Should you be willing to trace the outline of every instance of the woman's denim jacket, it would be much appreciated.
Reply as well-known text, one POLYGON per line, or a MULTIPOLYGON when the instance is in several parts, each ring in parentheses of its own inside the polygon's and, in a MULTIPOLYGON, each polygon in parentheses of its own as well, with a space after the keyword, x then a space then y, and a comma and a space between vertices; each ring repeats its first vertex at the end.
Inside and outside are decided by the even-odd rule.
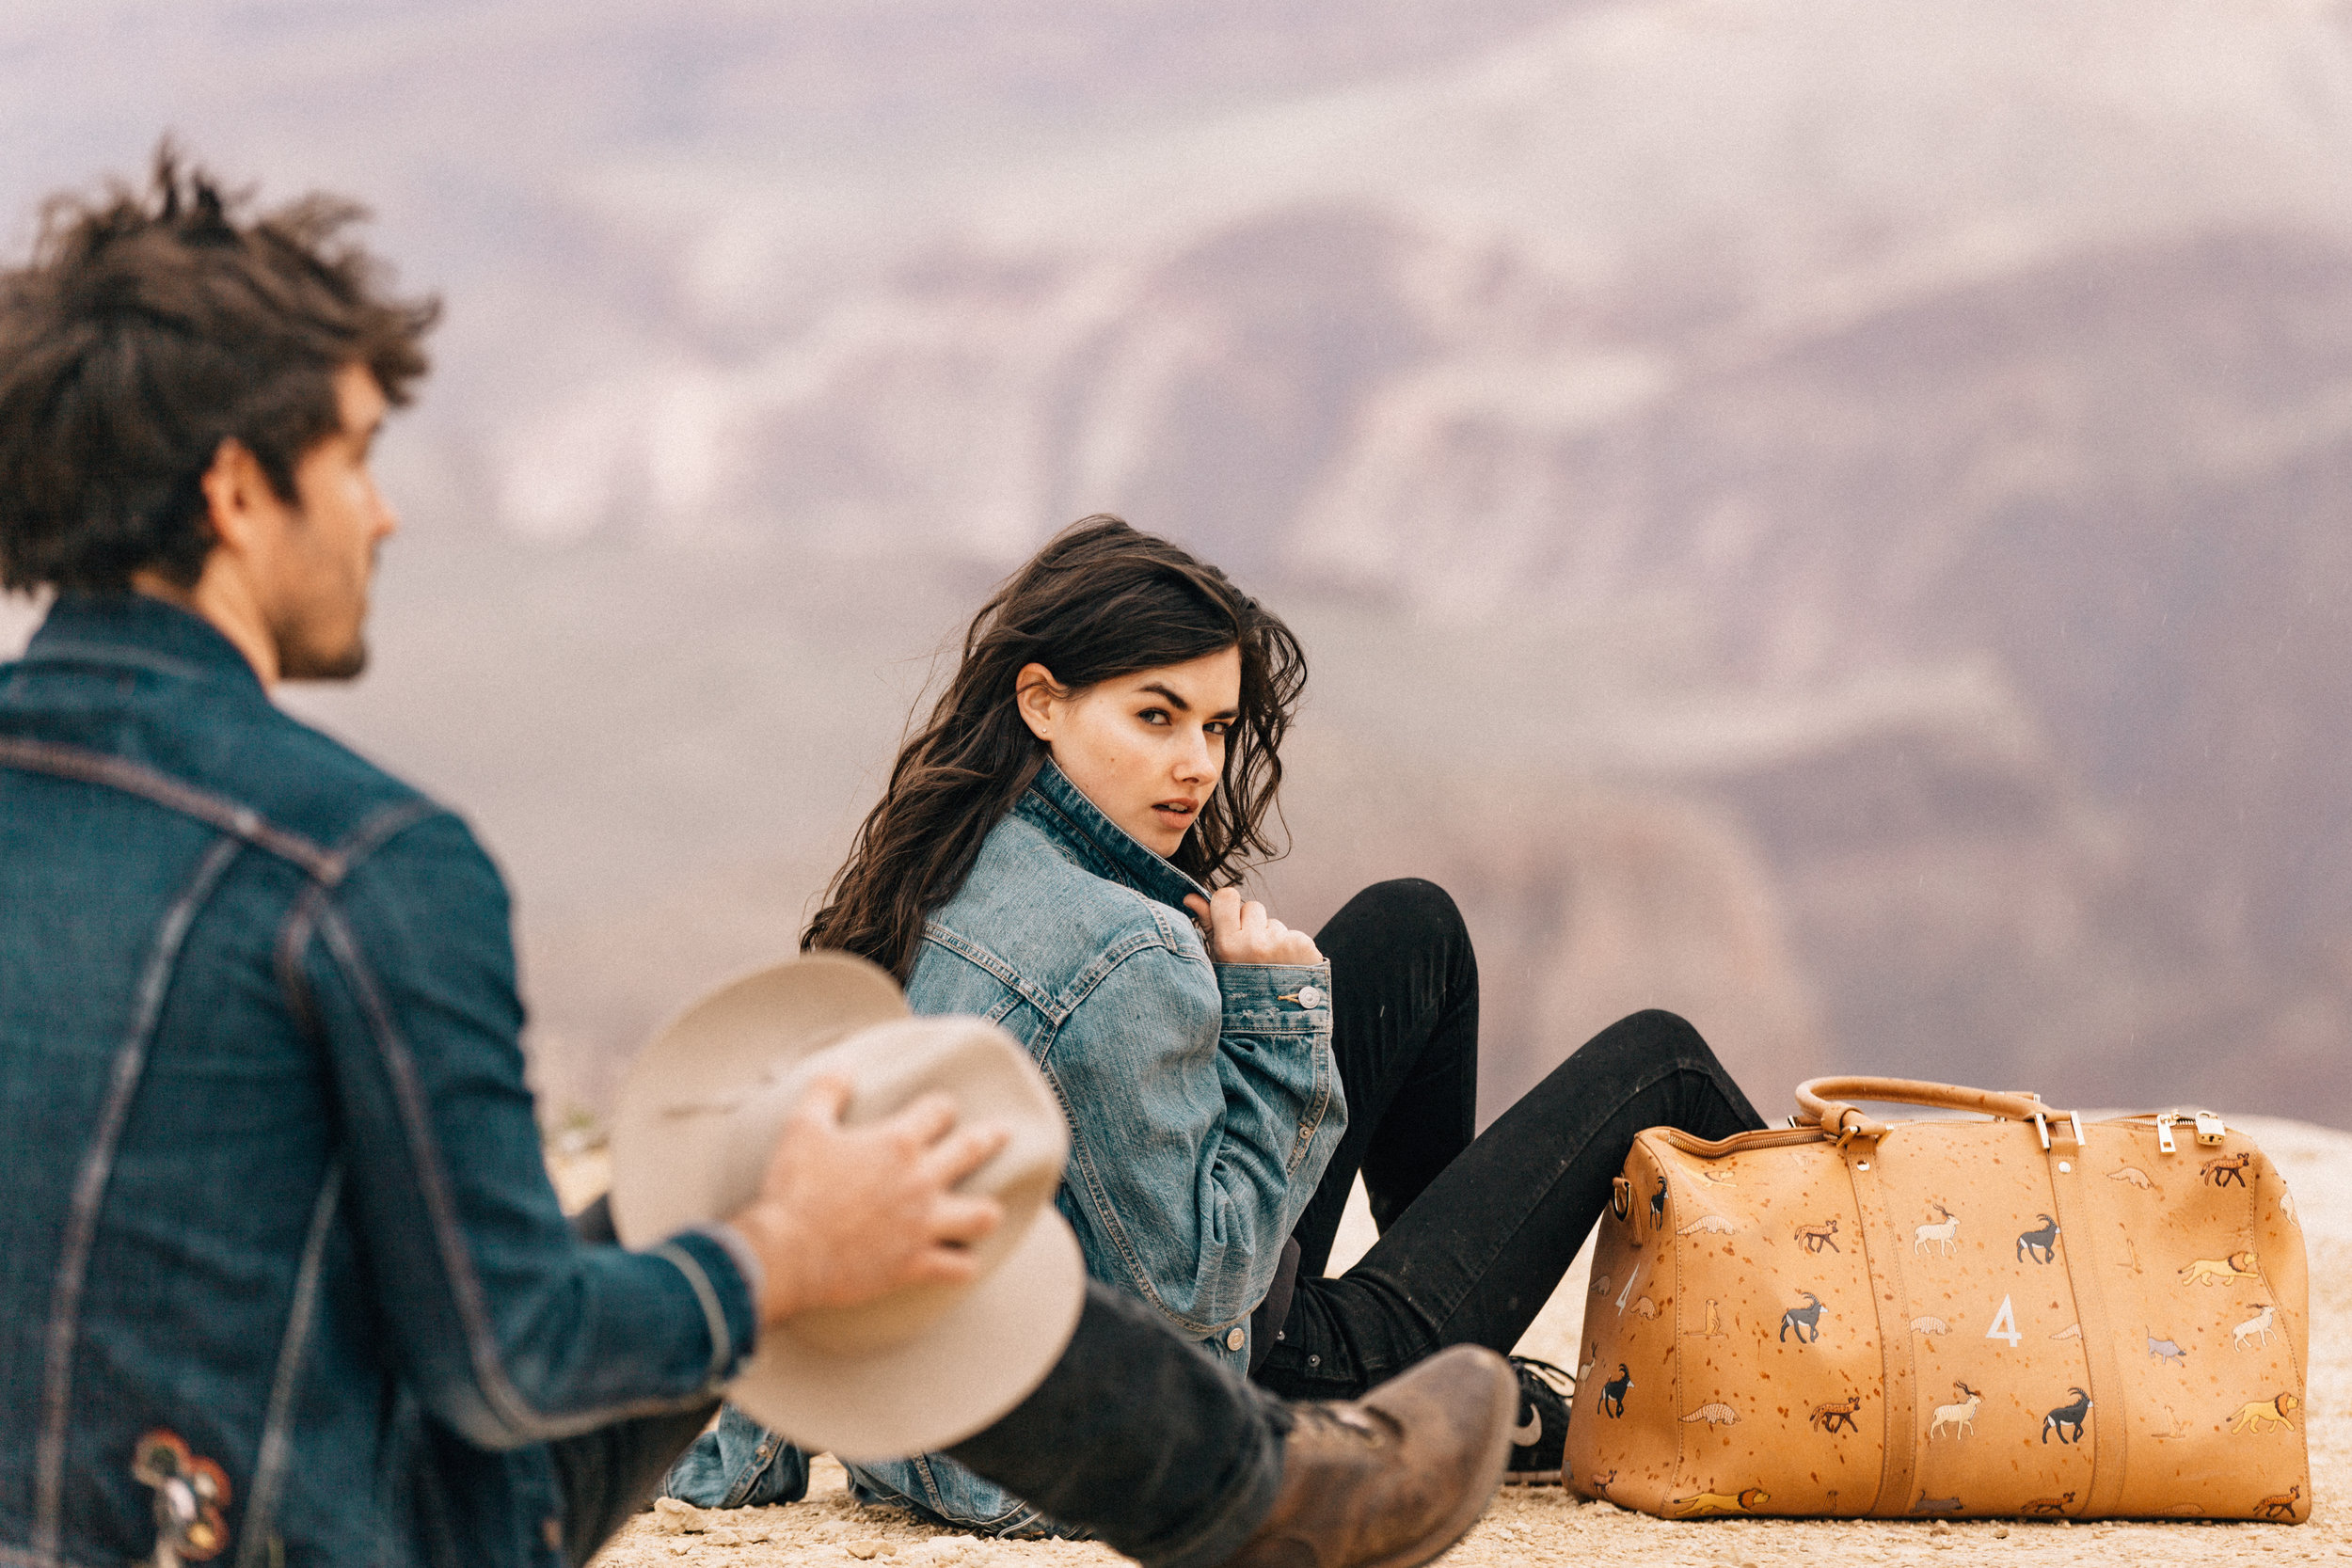
MULTIPOLYGON (((963 887, 930 919, 907 995, 916 1012, 975 1014, 998 1022, 1027 1046, 1061 1101, 1073 1139, 1057 1205, 1075 1231, 1092 1275, 1143 1296, 1179 1331, 1244 1376, 1250 1362, 1248 1317, 1270 1288, 1283 1243, 1299 1218, 1345 1126, 1345 1105, 1331 1056, 1328 966, 1213 965, 1183 900, 1204 890, 1112 823, 1049 761, 1016 807, 990 833, 963 887)), ((860 1497, 912 1503, 921 1512, 989 1533, 1040 1533, 1056 1528, 1022 1502, 942 1456, 930 1455, 850 1465, 860 1497)))

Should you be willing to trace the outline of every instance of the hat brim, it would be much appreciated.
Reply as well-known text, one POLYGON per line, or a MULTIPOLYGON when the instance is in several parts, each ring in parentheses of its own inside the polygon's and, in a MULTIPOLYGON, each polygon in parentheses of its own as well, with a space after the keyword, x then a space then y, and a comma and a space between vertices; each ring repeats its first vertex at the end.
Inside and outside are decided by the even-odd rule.
POLYGON ((1026 1234, 994 1269, 921 1334, 904 1345, 857 1357, 818 1349, 795 1340, 788 1323, 765 1332, 751 1361, 726 1389, 729 1398, 748 1414, 805 1449, 857 1459, 885 1459, 935 1451, 973 1435, 1008 1414, 1042 1382, 1068 1346, 1084 1305, 1086 1274, 1082 1255, 1066 1219, 1050 1205, 1039 1211, 1026 1234))

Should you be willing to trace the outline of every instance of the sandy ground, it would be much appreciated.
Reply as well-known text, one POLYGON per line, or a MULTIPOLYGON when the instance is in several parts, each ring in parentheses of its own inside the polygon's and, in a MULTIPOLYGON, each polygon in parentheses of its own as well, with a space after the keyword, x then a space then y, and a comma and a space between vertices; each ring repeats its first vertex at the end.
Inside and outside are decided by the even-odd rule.
MULTIPOLYGON (((1770 1565, 1830 1560, 1869 1564, 1976 1560, 2058 1564, 2352 1561, 2352 1135, 2289 1122, 2232 1118, 2251 1132, 2291 1181, 2305 1227, 2312 1265, 2312 1365, 2307 1398, 2315 1509, 2303 1526, 2209 1523, 2084 1525, 1985 1521, 1879 1523, 1754 1520, 1661 1521, 1550 1488, 1503 1490, 1470 1534, 1443 1560, 1452 1568, 1586 1562, 1613 1558, 1645 1564, 1770 1565)), ((869 1560, 898 1568, 952 1564, 1018 1568, 1068 1568, 1129 1560, 1096 1544, 1003 1542, 941 1532, 891 1511, 859 1508, 847 1497, 840 1466, 821 1457, 805 1502, 759 1510, 699 1512, 673 1502, 627 1528, 598 1560, 612 1568, 781 1568, 869 1560)), ((1589 1259, 1580 1259, 1519 1347, 1523 1353, 1572 1366, 1589 1259)), ((602 1176, 592 1160, 567 1164, 559 1178, 569 1198, 592 1196, 602 1176)), ((1359 1191, 1334 1263, 1352 1259, 1372 1237, 1359 1191)))

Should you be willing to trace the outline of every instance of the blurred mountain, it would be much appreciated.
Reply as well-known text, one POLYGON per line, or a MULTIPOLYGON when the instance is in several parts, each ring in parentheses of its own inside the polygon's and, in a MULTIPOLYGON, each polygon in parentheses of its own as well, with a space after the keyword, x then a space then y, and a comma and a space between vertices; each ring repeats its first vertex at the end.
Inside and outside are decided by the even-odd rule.
POLYGON ((1490 1108, 1615 1012, 1654 1002, 1689 1010, 1775 1110, 1789 1080, 1827 1066, 2035 1086, 2058 1099, 2214 1101, 2352 1124, 2352 827, 2339 762, 2352 661, 2352 31, 2326 0, 818 0, 786 10, 742 1, 40 4, 0 15, 0 203, 134 164, 167 122, 224 167, 364 193, 408 276, 450 293, 441 374, 389 459, 417 523, 388 579, 372 683, 305 704, 474 811, 515 869, 552 1083, 593 1104, 617 1053, 693 984, 785 946, 870 791, 933 650, 997 575, 1068 519, 1108 509, 1193 544, 1295 615, 1317 663, 1289 813, 1299 852, 1265 874, 1288 911, 1319 917, 1371 876, 1432 875, 1458 891, 1486 955, 1490 1108))

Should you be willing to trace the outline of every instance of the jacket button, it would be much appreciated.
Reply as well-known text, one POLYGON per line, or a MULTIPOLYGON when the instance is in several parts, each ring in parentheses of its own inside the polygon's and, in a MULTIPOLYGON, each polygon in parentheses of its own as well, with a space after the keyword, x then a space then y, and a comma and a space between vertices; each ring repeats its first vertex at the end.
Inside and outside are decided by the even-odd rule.
POLYGON ((1241 1325, 1234 1325, 1225 1338, 1226 1348, 1231 1351, 1240 1351, 1246 1340, 1246 1331, 1241 1325))
POLYGON ((1301 988, 1297 994, 1297 999, 1302 1008, 1311 1009, 1321 1006, 1327 998, 1319 988, 1312 985, 1309 985, 1301 988))

